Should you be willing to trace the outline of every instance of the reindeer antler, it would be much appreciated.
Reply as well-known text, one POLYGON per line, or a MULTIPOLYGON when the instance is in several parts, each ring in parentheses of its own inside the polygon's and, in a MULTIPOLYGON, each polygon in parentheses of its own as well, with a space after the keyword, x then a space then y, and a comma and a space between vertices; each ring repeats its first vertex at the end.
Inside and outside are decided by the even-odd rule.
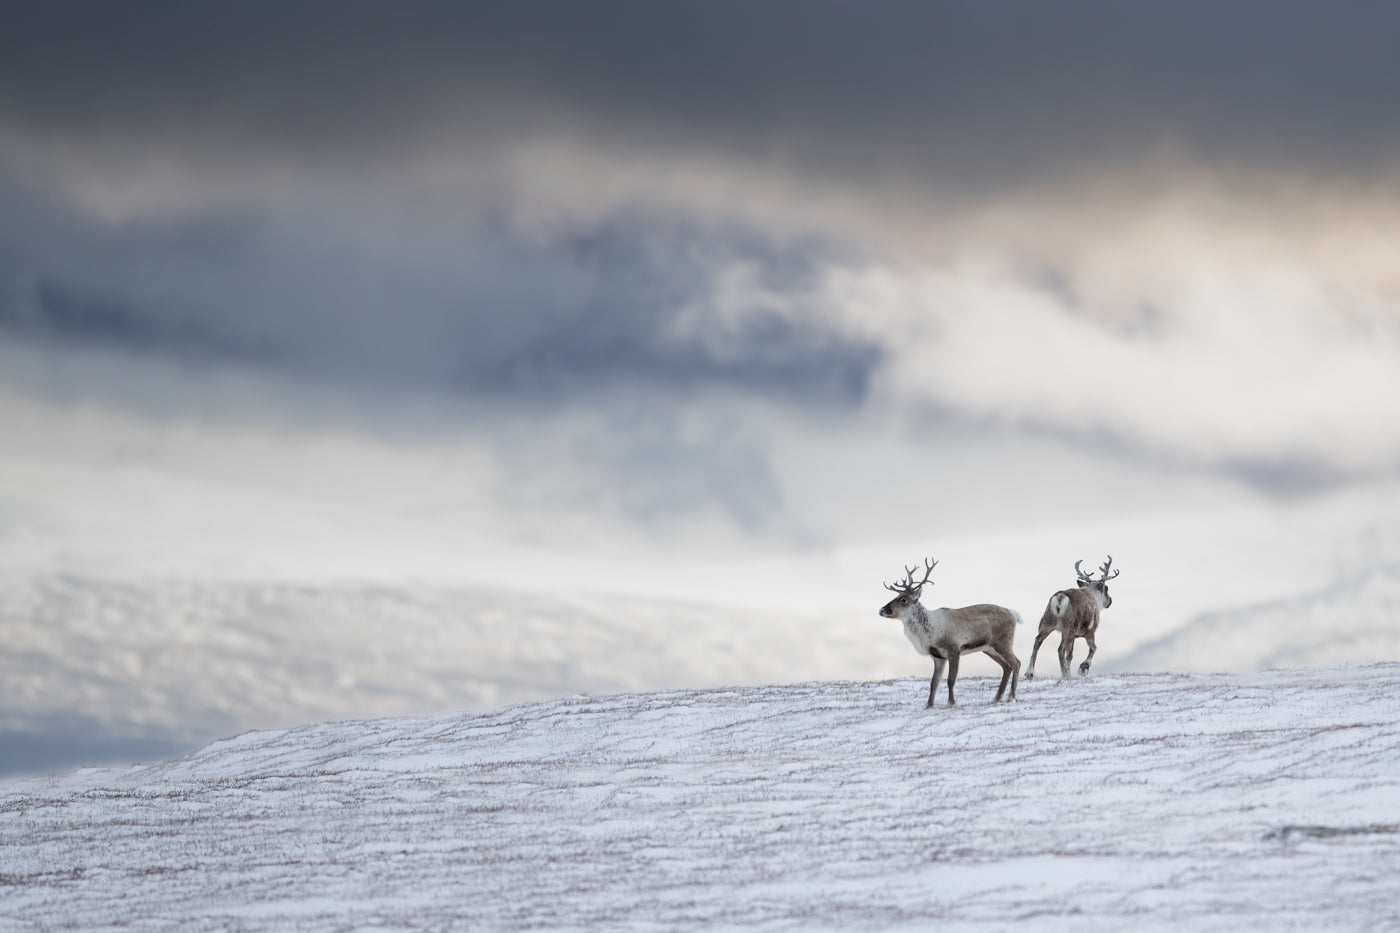
POLYGON ((1084 585, 1093 583, 1102 584, 1119 575, 1119 571, 1114 571, 1110 576, 1109 571, 1111 567, 1112 559, 1110 554, 1107 561, 1099 567, 1101 576, 1096 580, 1092 573, 1083 571, 1081 567, 1082 561, 1076 561, 1075 566, 1079 584, 1084 585))
POLYGON ((937 563, 936 559, 931 561, 926 558, 924 578, 917 583, 913 582, 916 568, 905 566, 906 578, 902 584, 883 584, 886 589, 905 595, 912 594, 921 589, 929 580, 933 568, 937 563))

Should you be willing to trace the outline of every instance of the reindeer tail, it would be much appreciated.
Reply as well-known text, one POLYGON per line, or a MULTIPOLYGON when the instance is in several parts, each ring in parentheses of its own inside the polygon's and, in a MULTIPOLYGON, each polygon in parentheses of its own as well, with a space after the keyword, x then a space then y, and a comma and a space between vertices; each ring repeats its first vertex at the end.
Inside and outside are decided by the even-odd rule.
POLYGON ((1040 621, 1040 628, 1044 630, 1056 628, 1068 607, 1069 600, 1062 591, 1052 596, 1048 602, 1040 621))

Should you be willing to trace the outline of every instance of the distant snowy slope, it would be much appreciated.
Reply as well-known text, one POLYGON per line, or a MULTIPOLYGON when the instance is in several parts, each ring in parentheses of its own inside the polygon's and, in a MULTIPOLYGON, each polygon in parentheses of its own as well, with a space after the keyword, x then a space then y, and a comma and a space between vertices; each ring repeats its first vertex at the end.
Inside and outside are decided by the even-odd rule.
POLYGON ((832 683, 589 697, 430 718, 346 722, 238 736, 180 760, 124 770, 96 770, 0 783, 0 924, 7 928, 356 929, 843 928, 1004 929, 1029 920, 1035 930, 1166 930, 1392 929, 1400 924, 1400 664, 1225 675, 1113 675, 1026 684, 1017 704, 990 705, 993 680, 969 678, 959 707, 923 710, 924 682, 832 683))
POLYGON ((0 628, 7 636, 0 658, 0 776, 92 763, 93 748, 120 762, 190 750, 221 734, 350 716, 401 715, 546 699, 570 694, 851 676, 876 677, 920 665, 901 637, 869 613, 866 625, 830 626, 817 638, 810 614, 770 611, 758 615, 683 601, 476 586, 260 583, 135 579, 119 581, 68 574, 19 578, 0 588, 0 628), (65 756, 53 745, 75 735, 88 743, 88 757, 65 756))
POLYGON ((1244 670, 1274 667, 1295 667, 1339 663, 1362 657, 1400 657, 1400 563, 1371 568, 1310 593, 1250 606, 1202 613, 1166 637, 1143 645, 1116 662, 1115 667, 1124 670, 1244 670))

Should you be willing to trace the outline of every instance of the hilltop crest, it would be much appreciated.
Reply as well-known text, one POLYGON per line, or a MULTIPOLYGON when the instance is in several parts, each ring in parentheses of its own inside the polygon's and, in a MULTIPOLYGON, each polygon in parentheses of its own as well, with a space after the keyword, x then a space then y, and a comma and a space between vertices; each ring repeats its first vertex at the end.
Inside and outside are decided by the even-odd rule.
POLYGON ((880 927, 1000 928, 1033 917, 1037 929, 1386 927, 1400 919, 1400 666, 1386 665, 1243 674, 1100 675, 1067 683, 1034 681, 1015 704, 990 704, 995 680, 968 677, 960 707, 924 710, 922 679, 583 696, 480 713, 337 723, 239 735, 172 762, 0 783, 0 921, 88 927, 146 922, 193 928, 479 928, 880 927))

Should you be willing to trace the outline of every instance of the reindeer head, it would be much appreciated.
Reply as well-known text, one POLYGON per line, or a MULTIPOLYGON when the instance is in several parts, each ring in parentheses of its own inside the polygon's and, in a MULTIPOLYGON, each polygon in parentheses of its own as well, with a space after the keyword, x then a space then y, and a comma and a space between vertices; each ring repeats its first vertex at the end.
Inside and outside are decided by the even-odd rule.
POLYGON ((1078 578, 1078 586, 1084 588, 1091 588, 1102 594, 1104 608, 1111 606, 1112 600, 1108 593, 1107 582, 1120 574, 1118 570, 1109 575, 1112 559, 1110 554, 1107 561, 1100 568, 1100 577, 1096 580, 1091 573, 1084 572, 1080 568, 1082 560, 1076 562, 1075 567, 1078 578))
POLYGON ((906 567, 906 578, 902 583, 884 584, 885 588, 899 594, 879 611, 879 616, 886 618, 904 620, 918 603, 922 586, 928 583, 931 572, 937 561, 925 559, 925 574, 922 580, 914 582, 915 568, 906 567))

